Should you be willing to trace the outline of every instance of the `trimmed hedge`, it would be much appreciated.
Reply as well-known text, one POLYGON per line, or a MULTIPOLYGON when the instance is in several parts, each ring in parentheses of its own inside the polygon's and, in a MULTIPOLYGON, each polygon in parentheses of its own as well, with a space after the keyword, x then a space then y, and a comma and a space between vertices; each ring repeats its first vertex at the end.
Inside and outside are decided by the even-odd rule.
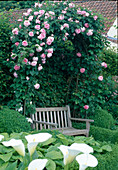
POLYGON ((92 135, 93 136, 95 140, 104 141, 109 142, 107 141, 111 141, 111 143, 118 143, 118 130, 112 130, 99 127, 98 127, 91 125, 90 128, 90 135, 92 135))
POLYGON ((10 133, 15 132, 25 132, 23 131, 27 132, 31 130, 30 123, 29 124, 25 117, 18 112, 14 110, 10 109, 6 107, 5 107, 1 109, 0 112, 0 133, 6 132, 10 134, 10 133))
POLYGON ((95 115, 93 119, 94 119, 94 125, 100 127, 108 129, 111 129, 114 125, 114 120, 111 114, 107 112, 107 110, 100 109, 96 109, 95 111, 95 115))

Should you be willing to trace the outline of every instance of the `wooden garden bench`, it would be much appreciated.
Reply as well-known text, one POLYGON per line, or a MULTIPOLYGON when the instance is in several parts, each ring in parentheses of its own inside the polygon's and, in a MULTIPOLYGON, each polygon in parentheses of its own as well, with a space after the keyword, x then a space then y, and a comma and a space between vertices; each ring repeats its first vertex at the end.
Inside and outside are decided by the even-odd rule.
POLYGON ((32 127, 32 128, 37 130, 46 129, 58 130, 62 133, 66 135, 85 135, 87 137, 89 136, 90 122, 94 122, 94 120, 84 119, 76 118, 72 118, 70 112, 70 108, 68 105, 65 107, 56 107, 40 108, 36 108, 36 113, 31 115, 31 118, 33 122, 32 127), (72 120, 77 121, 82 121, 86 122, 86 129, 76 129, 72 127, 72 120))

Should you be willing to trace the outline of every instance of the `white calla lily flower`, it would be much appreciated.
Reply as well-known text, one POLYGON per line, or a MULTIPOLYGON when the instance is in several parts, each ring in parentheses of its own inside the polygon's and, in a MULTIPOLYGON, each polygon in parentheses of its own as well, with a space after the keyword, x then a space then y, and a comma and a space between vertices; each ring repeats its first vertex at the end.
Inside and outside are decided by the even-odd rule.
POLYGON ((12 147, 22 156, 25 156, 25 147, 22 141, 22 140, 11 139, 10 141, 6 141, 2 142, 3 145, 7 147, 11 146, 12 147))
POLYGON ((84 170, 88 167, 96 167, 98 163, 97 159, 92 155, 90 154, 80 154, 82 155, 78 155, 76 158, 76 159, 80 166, 79 165, 79 170, 84 170))
POLYGON ((4 137, 3 135, 0 135, 0 141, 5 138, 4 137))
POLYGON ((33 154, 38 144, 39 143, 43 142, 47 140, 52 137, 52 135, 48 133, 37 133, 39 134, 34 134, 25 136, 26 140, 27 140, 28 144, 27 143, 28 150, 31 156, 33 154))
POLYGON ((64 156, 64 165, 66 165, 72 162, 75 158, 81 151, 80 151, 76 149, 72 149, 70 146, 60 145, 60 147, 57 147, 60 149, 64 156))
POLYGON ((33 160, 30 164, 29 163, 28 170, 43 170, 46 165, 46 164, 48 160, 46 159, 37 159, 33 160))
POLYGON ((93 148, 88 145, 84 143, 79 143, 81 144, 77 143, 73 143, 70 147, 70 148, 78 150, 81 152, 86 153, 93 153, 93 148))

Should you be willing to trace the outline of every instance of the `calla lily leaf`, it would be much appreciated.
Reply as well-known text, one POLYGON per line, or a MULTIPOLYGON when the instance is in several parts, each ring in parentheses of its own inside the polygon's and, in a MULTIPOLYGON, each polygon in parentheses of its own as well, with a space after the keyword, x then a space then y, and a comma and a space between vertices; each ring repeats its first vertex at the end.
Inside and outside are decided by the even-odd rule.
POLYGON ((49 159, 46 165, 46 169, 49 170, 55 170, 56 169, 56 165, 54 161, 50 160, 49 159))
POLYGON ((0 158, 5 162, 9 161, 13 153, 11 152, 9 153, 0 155, 0 158))
POLYGON ((45 157, 49 158, 53 160, 58 159, 62 159, 63 157, 63 156, 60 152, 56 151, 52 151, 47 153, 46 153, 45 157))

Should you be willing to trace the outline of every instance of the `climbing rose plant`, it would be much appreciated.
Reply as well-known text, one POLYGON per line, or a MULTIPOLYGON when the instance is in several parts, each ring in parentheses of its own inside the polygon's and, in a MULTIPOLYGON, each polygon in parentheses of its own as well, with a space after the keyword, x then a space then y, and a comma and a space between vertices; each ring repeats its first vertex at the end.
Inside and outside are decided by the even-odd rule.
MULTIPOLYGON (((47 2, 45 3, 35 3, 35 7, 27 10, 19 20, 18 18, 18 27, 13 28, 12 33, 11 39, 13 44, 12 46, 11 59, 9 63, 11 66, 11 72, 13 72, 14 78, 14 83, 12 86, 14 90, 15 95, 15 99, 12 104, 20 103, 25 105, 27 101, 28 102, 33 101, 34 96, 36 95, 43 84, 40 84, 40 73, 43 68, 45 68, 46 62, 52 58, 55 62, 62 61, 57 64, 62 70, 66 70, 68 73, 68 75, 74 74, 77 78, 77 83, 81 78, 81 83, 88 80, 89 76, 92 78, 93 69, 97 77, 93 77, 101 83, 104 79, 101 73, 101 64, 98 60, 97 54, 104 46, 105 38, 101 36, 101 31, 103 31, 104 26, 102 22, 101 18, 89 11, 81 7, 69 2, 47 2)), ((83 104, 83 109, 88 110, 89 108, 88 102, 83 104)), ((106 62, 103 67, 106 67, 106 62)))

